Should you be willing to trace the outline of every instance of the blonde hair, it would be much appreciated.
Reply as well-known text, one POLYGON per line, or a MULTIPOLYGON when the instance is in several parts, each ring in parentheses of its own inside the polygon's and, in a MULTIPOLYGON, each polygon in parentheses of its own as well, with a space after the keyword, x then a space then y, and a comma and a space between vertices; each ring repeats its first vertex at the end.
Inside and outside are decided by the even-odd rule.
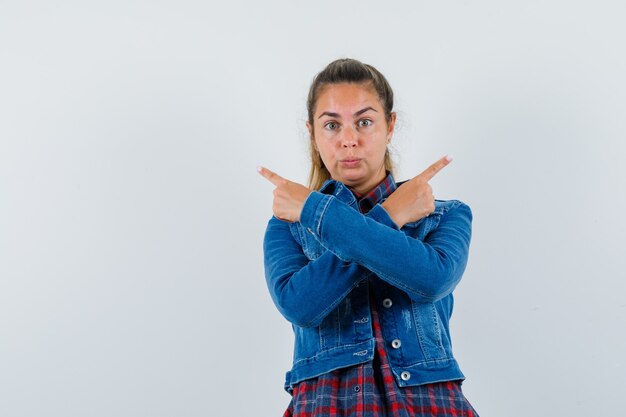
MULTIPOLYGON (((345 83, 369 84, 376 92, 384 111, 387 124, 391 121, 393 106, 393 92, 386 78, 374 67, 354 59, 345 58, 336 60, 327 65, 322 71, 315 76, 310 88, 307 100, 308 119, 311 130, 311 134, 309 146, 311 162, 308 185, 310 189, 319 190, 325 181, 332 177, 323 162, 314 142, 314 114, 317 101, 324 87, 334 84, 345 83)), ((389 150, 385 150, 384 165, 386 170, 393 173, 393 164, 389 150)))

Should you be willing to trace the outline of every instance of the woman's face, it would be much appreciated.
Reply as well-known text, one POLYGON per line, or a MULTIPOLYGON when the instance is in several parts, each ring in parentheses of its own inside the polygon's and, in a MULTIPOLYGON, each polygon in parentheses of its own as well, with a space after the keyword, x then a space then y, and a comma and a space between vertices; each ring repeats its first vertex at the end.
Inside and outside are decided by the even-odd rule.
POLYGON ((314 130, 308 121, 308 129, 324 164, 333 179, 342 182, 360 194, 367 193, 385 178, 384 158, 387 146, 393 134, 396 115, 392 113, 390 123, 386 121, 384 110, 373 87, 369 84, 341 83, 326 86, 319 95, 314 114, 314 130))

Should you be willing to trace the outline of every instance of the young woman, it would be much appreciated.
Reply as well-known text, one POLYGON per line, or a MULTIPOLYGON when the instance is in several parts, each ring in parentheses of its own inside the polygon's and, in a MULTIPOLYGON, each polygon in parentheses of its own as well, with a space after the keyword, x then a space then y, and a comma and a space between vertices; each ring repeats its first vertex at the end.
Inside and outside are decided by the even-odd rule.
POLYGON ((314 78, 307 102, 312 164, 309 188, 287 180, 265 168, 258 171, 274 185, 273 217, 268 224, 264 241, 265 274, 272 299, 285 318, 292 323, 295 339, 293 367, 286 375, 285 389, 293 395, 284 416, 305 417, 351 416, 478 416, 460 389, 464 377, 452 353, 448 326, 453 304, 452 291, 459 282, 467 262, 471 231, 471 212, 468 206, 458 201, 435 201, 428 181, 451 161, 449 157, 442 158, 416 177, 401 184, 394 182, 391 161, 387 147, 393 135, 396 115, 393 111, 393 93, 385 77, 372 66, 350 59, 341 59, 331 63, 314 78))

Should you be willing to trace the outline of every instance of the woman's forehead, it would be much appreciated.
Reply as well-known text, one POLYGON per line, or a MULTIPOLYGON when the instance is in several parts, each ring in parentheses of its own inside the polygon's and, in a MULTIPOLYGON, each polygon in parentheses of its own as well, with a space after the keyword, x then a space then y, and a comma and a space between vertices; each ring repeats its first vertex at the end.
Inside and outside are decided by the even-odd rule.
POLYGON ((382 106, 375 90, 370 83, 342 83, 340 84, 330 84, 325 86, 319 94, 316 109, 316 114, 327 112, 353 114, 365 108, 370 107, 377 111, 381 110, 382 106))

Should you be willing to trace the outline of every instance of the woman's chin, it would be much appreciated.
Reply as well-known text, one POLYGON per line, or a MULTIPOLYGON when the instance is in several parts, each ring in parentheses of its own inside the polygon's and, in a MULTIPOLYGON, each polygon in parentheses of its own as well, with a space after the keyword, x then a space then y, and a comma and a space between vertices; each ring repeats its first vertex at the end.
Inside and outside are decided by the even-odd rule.
POLYGON ((350 187, 355 187, 365 182, 363 176, 357 175, 344 175, 339 177, 338 181, 341 182, 350 187))

